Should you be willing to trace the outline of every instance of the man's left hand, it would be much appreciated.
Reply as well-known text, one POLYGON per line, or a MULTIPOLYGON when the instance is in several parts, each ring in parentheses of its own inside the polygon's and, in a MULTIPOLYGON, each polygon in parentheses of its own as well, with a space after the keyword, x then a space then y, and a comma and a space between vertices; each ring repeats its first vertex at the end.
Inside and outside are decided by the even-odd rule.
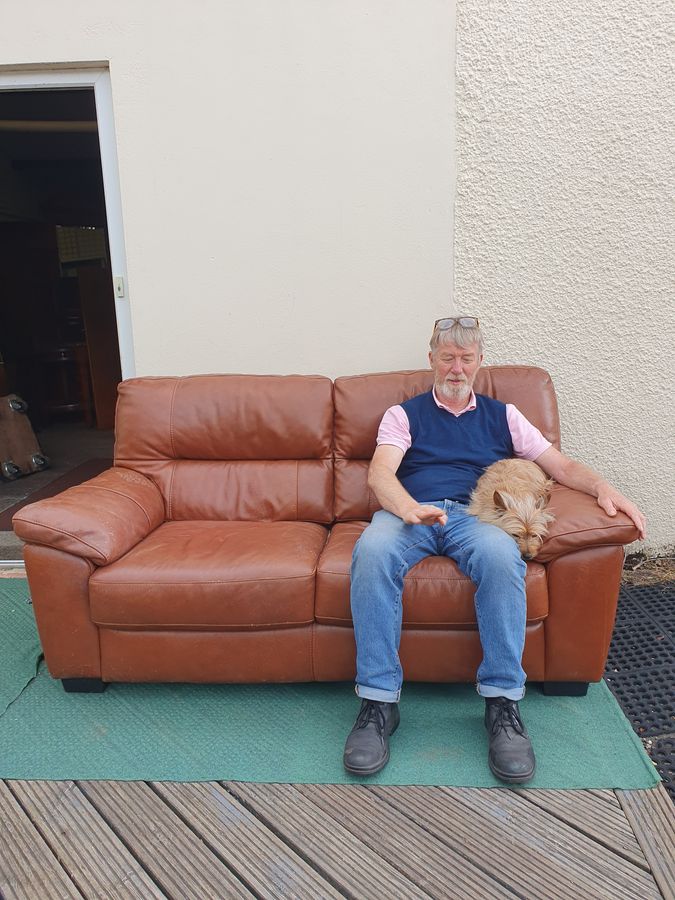
POLYGON ((646 518, 637 506, 631 501, 610 485, 605 482, 598 488, 597 503, 606 513, 612 517, 616 515, 617 510, 620 510, 628 515, 632 520, 638 530, 640 539, 644 540, 646 536, 646 518))

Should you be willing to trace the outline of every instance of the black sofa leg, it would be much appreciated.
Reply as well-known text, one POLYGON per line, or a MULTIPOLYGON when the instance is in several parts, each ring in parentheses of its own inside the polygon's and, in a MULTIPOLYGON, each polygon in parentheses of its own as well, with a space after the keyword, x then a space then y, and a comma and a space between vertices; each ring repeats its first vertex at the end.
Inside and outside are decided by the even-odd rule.
POLYGON ((92 678, 65 678, 61 679, 63 687, 66 692, 87 693, 100 693, 106 690, 107 684, 100 679, 92 678))
POLYGON ((558 682, 546 681, 542 683, 542 689, 544 694, 550 696, 586 696, 588 689, 589 682, 576 682, 572 681, 564 682, 558 682))

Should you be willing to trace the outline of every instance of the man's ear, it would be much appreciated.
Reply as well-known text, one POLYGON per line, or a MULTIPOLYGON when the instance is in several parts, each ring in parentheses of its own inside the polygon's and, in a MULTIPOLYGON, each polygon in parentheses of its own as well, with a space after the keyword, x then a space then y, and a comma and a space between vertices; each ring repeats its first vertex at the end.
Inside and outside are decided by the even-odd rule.
POLYGON ((433 352, 430 350, 428 353, 428 358, 430 367, 433 367, 433 352))

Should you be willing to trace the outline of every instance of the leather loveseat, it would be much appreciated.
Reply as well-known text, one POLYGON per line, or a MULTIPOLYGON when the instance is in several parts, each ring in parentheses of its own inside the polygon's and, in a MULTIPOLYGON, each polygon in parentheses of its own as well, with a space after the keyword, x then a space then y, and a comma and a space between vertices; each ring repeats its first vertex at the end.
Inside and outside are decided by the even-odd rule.
MULTIPOLYGON (((343 377, 215 375, 135 378, 119 385, 114 466, 90 481, 24 508, 14 516, 15 531, 25 542, 25 561, 39 632, 50 673, 69 690, 102 690, 106 682, 153 681, 216 682, 330 681, 354 678, 355 650, 349 604, 349 569, 353 545, 378 506, 365 478, 380 418, 387 407, 431 388, 430 370, 343 377)), ((614 620, 625 544, 638 538, 632 522, 622 514, 610 519, 590 497, 556 485, 550 503, 556 519, 539 554, 527 567, 528 622, 524 664, 530 681, 543 682, 548 692, 581 693, 602 675, 614 620)), ((406 578, 401 658, 407 681, 473 682, 481 654, 473 603, 473 585, 447 558, 430 557, 412 569, 406 578)), ((504 366, 481 369, 475 390, 514 404, 559 447, 559 420, 554 390, 547 372, 534 367, 504 366)))

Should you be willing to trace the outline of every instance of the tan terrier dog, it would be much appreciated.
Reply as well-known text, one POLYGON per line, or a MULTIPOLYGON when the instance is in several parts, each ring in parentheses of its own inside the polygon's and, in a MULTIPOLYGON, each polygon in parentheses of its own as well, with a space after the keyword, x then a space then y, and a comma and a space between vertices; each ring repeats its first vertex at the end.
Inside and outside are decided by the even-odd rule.
POLYGON ((482 521, 499 527, 516 540, 523 558, 527 560, 536 556, 554 516, 545 510, 553 483, 536 463, 520 459, 505 459, 490 465, 479 479, 472 493, 468 511, 482 521))

